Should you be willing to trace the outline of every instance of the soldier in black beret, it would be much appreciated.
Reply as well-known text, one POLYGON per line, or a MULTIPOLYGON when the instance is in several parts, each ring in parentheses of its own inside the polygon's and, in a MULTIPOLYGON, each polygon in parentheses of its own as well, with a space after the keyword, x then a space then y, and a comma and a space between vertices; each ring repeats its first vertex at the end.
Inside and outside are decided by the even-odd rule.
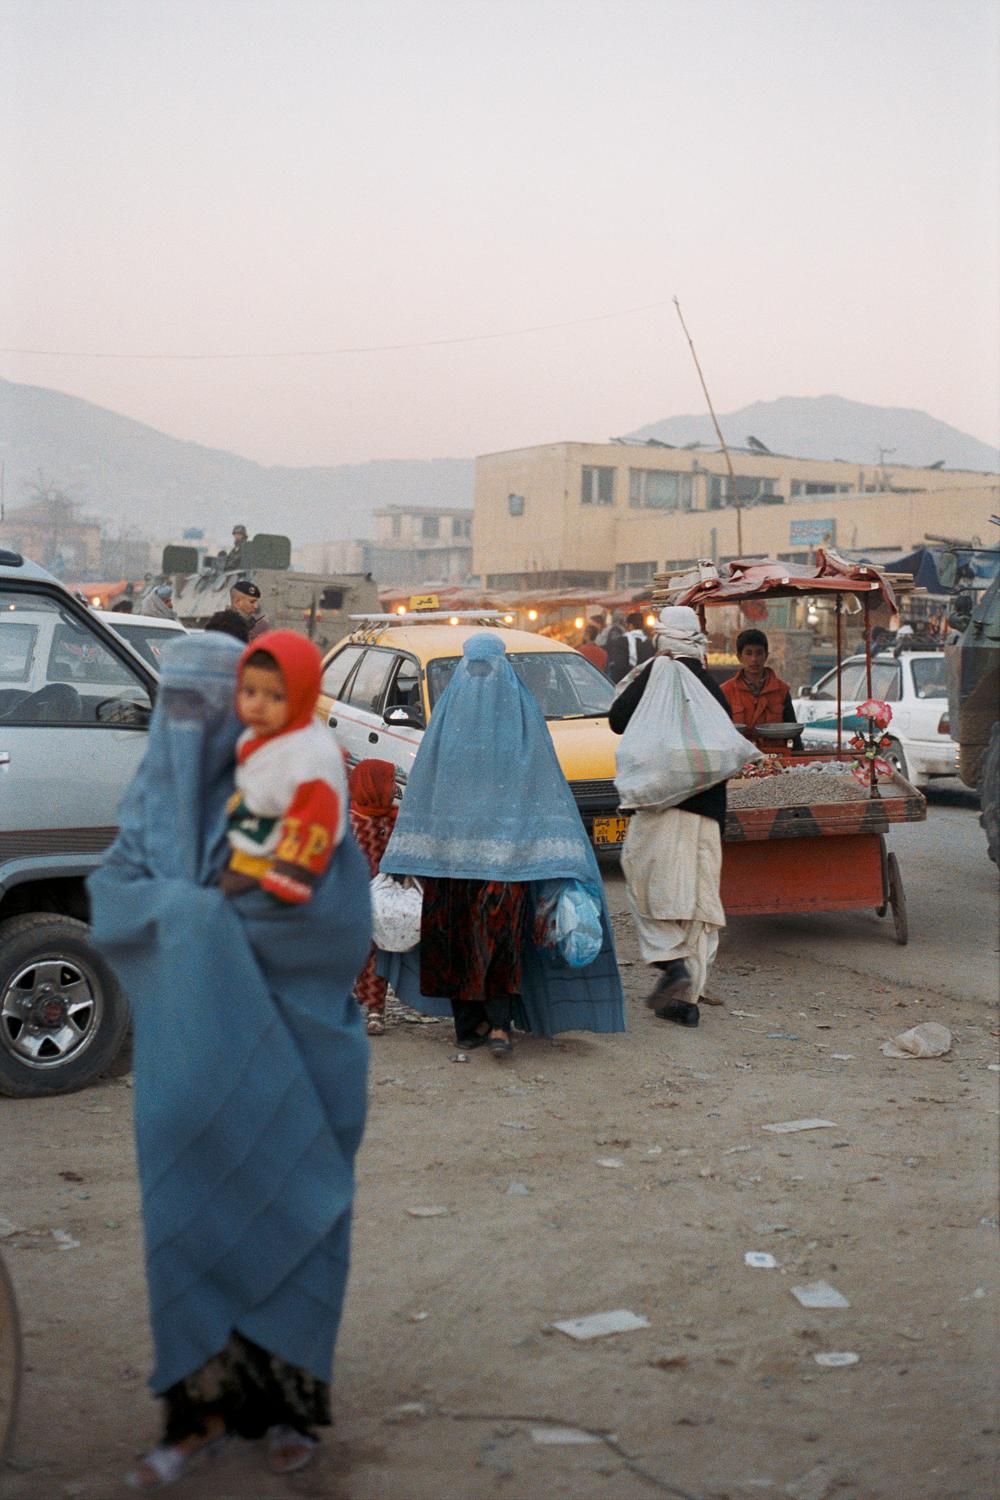
POLYGON ((261 594, 259 587, 250 580, 241 579, 234 584, 230 592, 230 608, 245 617, 249 623, 249 640, 255 640, 271 628, 265 616, 259 614, 261 594))

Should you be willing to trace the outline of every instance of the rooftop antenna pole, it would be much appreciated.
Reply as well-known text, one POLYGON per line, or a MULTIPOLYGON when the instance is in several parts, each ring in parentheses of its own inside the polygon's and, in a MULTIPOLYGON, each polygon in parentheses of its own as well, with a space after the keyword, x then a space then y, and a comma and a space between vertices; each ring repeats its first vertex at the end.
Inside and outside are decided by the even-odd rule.
POLYGON ((688 342, 716 433, 726 461, 731 485, 732 496, 736 511, 737 533, 737 549, 739 556, 743 557, 742 518, 742 510, 730 453, 720 428, 693 342, 682 313, 678 298, 674 296, 673 300, 683 330, 688 342))

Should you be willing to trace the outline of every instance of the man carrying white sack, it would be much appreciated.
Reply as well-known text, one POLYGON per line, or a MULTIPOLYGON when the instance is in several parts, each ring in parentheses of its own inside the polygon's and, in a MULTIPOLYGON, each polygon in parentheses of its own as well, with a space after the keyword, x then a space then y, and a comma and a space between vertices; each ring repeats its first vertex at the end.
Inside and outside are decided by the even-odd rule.
POLYGON ((692 608, 676 606, 661 609, 654 637, 657 655, 623 679, 609 714, 611 730, 621 735, 616 780, 623 810, 632 812, 622 857, 630 907, 637 930, 643 961, 662 971, 646 1003, 662 1018, 687 1026, 699 1025, 699 1004, 725 919, 720 897, 722 838, 726 815, 726 779, 761 754, 733 727, 726 698, 706 669, 707 639, 692 608))

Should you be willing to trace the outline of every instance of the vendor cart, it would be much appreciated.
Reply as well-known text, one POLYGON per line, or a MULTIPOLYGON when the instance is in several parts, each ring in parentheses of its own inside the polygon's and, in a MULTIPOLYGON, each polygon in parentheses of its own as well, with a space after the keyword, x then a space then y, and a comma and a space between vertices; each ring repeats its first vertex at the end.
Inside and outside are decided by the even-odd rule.
MULTIPOLYGON (((729 807, 724 835, 721 893, 724 908, 729 916, 874 909, 881 918, 891 911, 896 941, 908 942, 906 900, 897 856, 886 849, 885 835, 893 824, 925 820, 926 799, 896 772, 879 786, 874 770, 856 801, 823 801, 823 776, 802 776, 810 799, 783 806, 729 807)), ((673 581, 662 597, 697 609, 704 627, 706 609, 721 605, 832 592, 836 601, 838 686, 836 748, 827 754, 797 753, 785 744, 773 757, 783 768, 803 767, 814 761, 842 761, 846 773, 857 756, 842 744, 839 666, 842 658, 842 609, 845 596, 857 597, 863 606, 869 697, 871 693, 871 618, 879 608, 895 609, 895 596, 887 578, 874 567, 852 563, 819 549, 814 568, 771 560, 734 561, 720 571, 702 564, 698 576, 673 581)))

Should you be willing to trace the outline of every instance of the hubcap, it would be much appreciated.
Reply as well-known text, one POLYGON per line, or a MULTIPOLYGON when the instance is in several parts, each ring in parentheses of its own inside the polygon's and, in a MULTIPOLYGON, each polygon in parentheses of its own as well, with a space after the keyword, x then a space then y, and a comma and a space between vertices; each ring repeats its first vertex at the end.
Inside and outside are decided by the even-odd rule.
POLYGON ((83 1051, 91 1042, 98 1029, 102 1008, 100 987, 94 974, 83 963, 53 954, 41 957, 11 975, 0 1000, 0 1044, 23 1065, 43 1069, 62 1065, 83 1051))

